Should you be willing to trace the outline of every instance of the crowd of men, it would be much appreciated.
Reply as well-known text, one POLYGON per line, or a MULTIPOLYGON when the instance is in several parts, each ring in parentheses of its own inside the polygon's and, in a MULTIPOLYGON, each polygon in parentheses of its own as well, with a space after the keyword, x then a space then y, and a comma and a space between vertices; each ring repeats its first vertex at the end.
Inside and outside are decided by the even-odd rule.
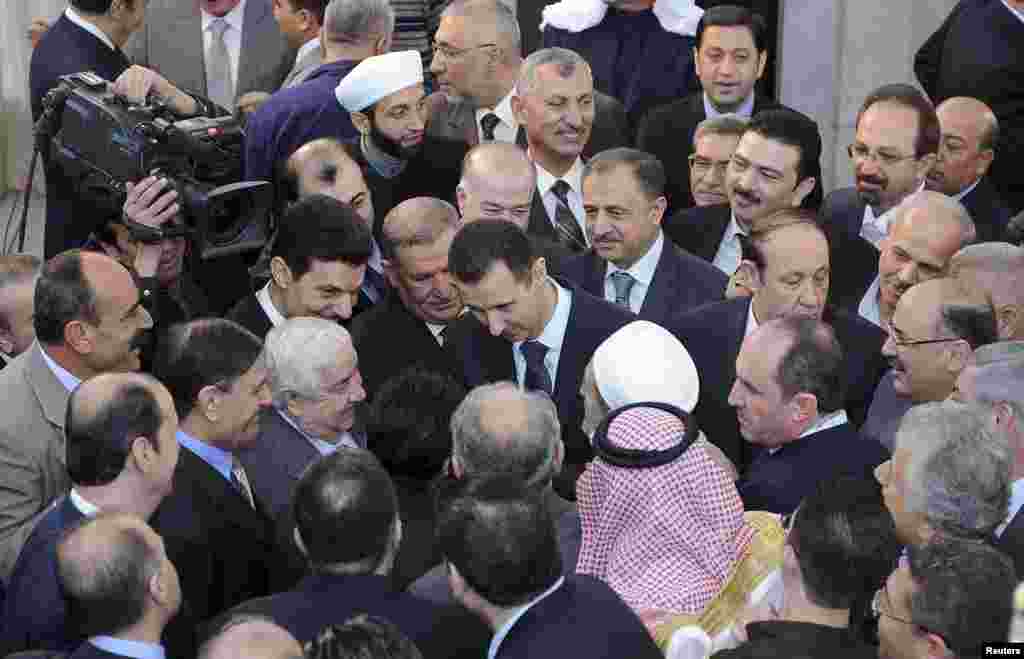
POLYGON ((1013 214, 1022 212, 1024 0, 964 0, 918 52, 914 64, 922 88, 883 82, 863 101, 848 150, 855 186, 823 190, 819 123, 765 92, 773 29, 751 3, 564 0, 549 5, 480 0, 417 3, 382 0, 72 0, 58 21, 35 23, 31 83, 34 119, 62 75, 92 70, 131 103, 159 100, 180 117, 235 115, 245 126, 244 178, 272 182, 276 231, 261 251, 202 263, 188 234, 179 190, 159 173, 126 184, 122 213, 107 217, 80 195, 80 178, 44 153, 48 191, 44 257, 0 256, 0 654, 44 650, 77 658, 534 657, 570 652, 596 657, 967 657, 1007 638, 1013 589, 1024 564, 1024 253, 1015 243, 1013 214))

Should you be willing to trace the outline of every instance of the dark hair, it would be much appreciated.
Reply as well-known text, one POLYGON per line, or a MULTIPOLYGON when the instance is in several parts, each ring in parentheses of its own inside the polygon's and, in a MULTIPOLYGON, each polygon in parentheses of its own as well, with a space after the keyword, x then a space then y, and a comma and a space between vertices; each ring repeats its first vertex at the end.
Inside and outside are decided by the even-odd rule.
POLYGON ((817 123, 807 115, 789 108, 778 108, 759 112, 752 117, 745 132, 754 132, 763 137, 797 149, 800 154, 797 166, 797 177, 798 183, 810 177, 815 178, 815 187, 804 199, 800 207, 815 209, 819 207, 823 199, 822 174, 820 161, 823 149, 821 136, 817 123))
POLYGON ((849 608, 877 590, 894 568, 900 552, 900 544, 896 538, 895 524, 885 505, 878 481, 865 475, 844 475, 818 482, 812 493, 805 497, 795 513, 788 539, 796 555, 802 580, 809 599, 816 605, 828 608, 849 608))
POLYGON ((524 488, 522 482, 514 478, 457 480, 453 486, 456 491, 439 502, 437 538, 443 554, 472 589, 487 601, 497 606, 514 606, 523 604, 551 586, 563 572, 557 537, 543 494, 524 488))
POLYGON ((479 283, 499 260, 503 262, 517 280, 522 281, 529 278, 531 269, 539 255, 534 244, 522 229, 513 223, 505 220, 491 220, 484 222, 472 222, 463 225, 453 240, 449 253, 449 272, 463 283, 474 284, 479 283))
POLYGON ((57 546, 57 564, 59 580, 67 605, 69 628, 82 637, 101 635, 112 635, 138 622, 144 616, 149 580, 160 567, 159 558, 142 533, 142 527, 123 524, 113 527, 100 550, 91 550, 85 557, 76 551, 74 536, 92 525, 110 523, 112 514, 101 514, 93 518, 87 518, 64 533, 57 546))
POLYGON ((319 26, 323 26, 325 19, 325 12, 330 0, 287 0, 295 9, 308 11, 317 17, 319 26))
POLYGON ((279 257, 283 259, 296 279, 300 278, 310 270, 314 259, 329 261, 341 261, 354 266, 366 265, 372 253, 372 239, 370 229, 356 211, 346 204, 324 194, 314 194, 305 197, 288 207, 283 217, 271 250, 271 257, 279 257))
POLYGON ((999 341, 996 317, 993 308, 986 305, 982 306, 959 304, 943 304, 940 311, 943 322, 950 332, 967 342, 972 349, 999 341))
POLYGON ((641 189, 648 198, 653 200, 663 195, 666 182, 666 174, 662 163, 657 157, 647 152, 636 149, 623 147, 604 150, 597 154, 584 165, 582 172, 582 181, 594 173, 601 173, 620 165, 628 166, 641 189))
MULTIPOLYGON (((71 8, 81 12, 94 15, 102 15, 107 13, 113 4, 113 0, 70 0, 71 8)), ((125 4, 131 7, 134 5, 134 0, 125 0, 125 4)))
POLYGON ((34 293, 34 311, 33 324, 37 338, 41 344, 58 344, 63 342, 64 327, 71 321, 80 320, 96 326, 100 323, 95 290, 84 274, 82 264, 83 250, 71 250, 54 256, 43 265, 34 293))
POLYGON ((763 53, 767 48, 766 39, 767 25, 763 16, 744 7, 733 5, 719 5, 706 10, 698 23, 696 34, 696 47, 699 51, 702 44, 702 38, 706 29, 713 26, 724 27, 747 27, 751 32, 756 50, 763 53))
POLYGON ((903 83, 893 83, 884 85, 874 90, 865 100, 857 116, 855 126, 855 131, 863 115, 874 104, 882 102, 897 104, 916 111, 918 115, 918 131, 915 141, 915 157, 919 158, 928 154, 937 153, 941 139, 941 129, 939 120, 934 107, 930 100, 919 90, 911 85, 903 83))
POLYGON ((219 318, 205 318, 171 326, 160 339, 154 360, 153 375, 169 389, 178 415, 183 421, 191 413, 203 388, 209 386, 229 387, 255 364, 263 349, 263 341, 251 332, 235 322, 219 318))
MULTIPOLYGON (((117 385, 108 399, 95 408, 84 411, 78 401, 83 388, 79 387, 71 394, 66 411, 65 424, 67 470, 72 483, 82 486, 106 485, 116 479, 124 469, 128 455, 135 440, 141 437, 147 438, 155 450, 159 452, 159 443, 156 438, 164 418, 152 389, 154 382, 149 386, 136 382, 117 385)), ((151 379, 140 374, 140 378, 151 379)))
POLYGON ((800 317, 786 317, 778 320, 780 327, 792 337, 793 342, 780 360, 776 374, 776 378, 784 396, 790 397, 800 393, 810 393, 816 397, 819 414, 826 414, 842 409, 845 395, 843 351, 831 327, 820 320, 800 317))
POLYGON ((942 637, 956 656, 973 656, 984 643, 1007 637, 1012 608, 1013 593, 1017 580, 1012 562, 1001 552, 984 542, 939 535, 924 546, 908 546, 910 573, 916 587, 910 598, 910 617, 914 624, 942 637))
POLYGON ((753 262, 759 272, 763 273, 767 265, 767 259, 764 252, 764 246, 770 238, 773 233, 782 228, 797 225, 804 225, 818 230, 828 243, 829 239, 827 231, 815 212, 809 209, 797 208, 786 208, 778 211, 758 222, 758 227, 752 230, 748 236, 741 233, 735 234, 741 245, 742 259, 753 262))
POLYGON ((451 416, 467 393, 465 387, 450 376, 430 371, 414 366, 388 379, 375 395, 370 412, 370 422, 368 427, 369 447, 392 475, 428 481, 438 475, 451 452, 452 440, 450 425, 451 416))
POLYGON ((330 625, 322 630, 306 647, 305 654, 306 659, 422 659, 422 655, 416 645, 396 626, 383 618, 362 614, 349 619, 342 625, 330 625))
POLYGON ((340 448, 335 453, 320 459, 308 468, 297 485, 293 500, 293 510, 297 528, 311 565, 316 568, 344 564, 367 563, 366 572, 372 571, 390 546, 396 517, 398 513, 396 493, 388 475, 372 453, 361 449, 340 448))

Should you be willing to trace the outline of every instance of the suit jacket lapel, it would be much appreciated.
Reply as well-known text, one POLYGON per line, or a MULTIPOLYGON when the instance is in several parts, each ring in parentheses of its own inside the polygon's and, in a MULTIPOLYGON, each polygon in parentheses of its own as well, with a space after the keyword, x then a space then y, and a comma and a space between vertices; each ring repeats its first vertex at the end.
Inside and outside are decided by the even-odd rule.
POLYGON ((716 254, 727 227, 731 219, 731 207, 727 205, 719 205, 711 208, 707 215, 708 221, 705 226, 702 233, 704 240, 701 256, 710 262, 714 260, 716 254))
POLYGON ((666 237, 663 242, 662 252, 656 265, 652 280, 641 308, 641 313, 654 322, 664 321, 668 315, 666 307, 673 298, 673 291, 676 287, 676 272, 671 259, 672 253, 675 248, 674 244, 666 237))
POLYGON ((31 385, 40 404, 46 419, 55 427, 63 431, 64 427, 66 410, 70 394, 46 363, 43 357, 41 346, 37 343, 32 346, 25 368, 26 378, 31 385))
POLYGON ((544 206, 541 194, 536 190, 531 205, 531 211, 527 229, 527 233, 538 237, 542 237, 557 241, 558 236, 544 206))
POLYGON ((216 470, 187 448, 182 448, 179 459, 179 468, 192 472, 192 480, 200 491, 193 494, 207 497, 212 508, 220 511, 218 518, 224 525, 247 530, 251 535, 245 538, 246 542, 258 539, 265 540, 270 536, 267 532, 269 519, 257 500, 257 508, 253 509, 245 498, 216 470))
POLYGON ((582 289, 590 294, 603 299, 605 295, 604 284, 607 271, 607 263, 601 258, 591 249, 586 255, 584 261, 583 276, 582 281, 577 282, 582 289))
POLYGON ((591 356, 578 349, 570 349, 570 342, 574 336, 578 336, 586 328, 578 326, 582 323, 579 312, 581 292, 579 288, 575 288, 563 280, 558 283, 572 292, 572 298, 568 322, 560 351, 558 369, 556 375, 552 396, 559 410, 559 418, 569 418, 571 414, 571 407, 579 388, 576 381, 584 369, 591 356))

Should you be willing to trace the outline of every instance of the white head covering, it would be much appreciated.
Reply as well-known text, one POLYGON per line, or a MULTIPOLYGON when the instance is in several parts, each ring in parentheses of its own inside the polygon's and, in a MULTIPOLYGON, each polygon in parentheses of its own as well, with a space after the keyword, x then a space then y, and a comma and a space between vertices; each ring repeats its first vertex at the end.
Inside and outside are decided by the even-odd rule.
POLYGON ((417 51, 406 50, 370 57, 362 61, 342 78, 335 91, 338 102, 349 112, 358 112, 389 95, 414 85, 423 83, 424 78, 421 54, 417 51))
MULTIPOLYGON (((598 25, 604 18, 608 9, 608 4, 602 0, 563 0, 543 8, 541 30, 547 25, 572 32, 579 32, 598 25)), ((694 0, 656 0, 652 10, 663 29, 667 31, 685 36, 695 36, 698 24, 705 11, 695 5, 694 0)))
POLYGON ((673 335, 661 326, 645 320, 637 320, 622 327, 606 339, 594 352, 592 363, 597 389, 611 412, 627 404, 639 402, 661 402, 670 404, 689 412, 693 411, 699 397, 699 378, 694 362, 683 344, 673 335))

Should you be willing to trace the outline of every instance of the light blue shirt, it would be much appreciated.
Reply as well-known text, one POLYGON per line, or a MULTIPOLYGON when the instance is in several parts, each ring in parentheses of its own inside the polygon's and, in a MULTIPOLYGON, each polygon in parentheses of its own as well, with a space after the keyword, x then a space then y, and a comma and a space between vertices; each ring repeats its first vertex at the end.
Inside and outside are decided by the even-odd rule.
POLYGON ((736 237, 740 233, 747 235, 748 231, 741 226, 733 213, 727 226, 712 263, 730 277, 735 273, 742 259, 742 247, 736 237))
MULTIPOLYGON (((645 255, 638 260, 629 268, 624 270, 634 278, 634 284, 630 290, 629 299, 630 310, 634 313, 639 313, 643 305, 652 281, 663 250, 664 239, 663 232, 659 231, 658 236, 645 255)), ((611 275, 623 270, 608 261, 605 282, 605 300, 615 302, 615 290, 611 275)))
MULTIPOLYGON (((547 280, 554 286, 557 292, 557 301, 553 314, 536 340, 548 348, 544 360, 553 388, 556 383, 560 353, 567 329, 572 306, 572 295, 570 291, 560 286, 552 279, 547 280)), ((515 342, 513 346, 513 356, 517 380, 521 387, 524 383, 526 368, 526 361, 520 350, 521 342, 515 342)))
POLYGON ((858 314, 863 318, 884 329, 880 314, 879 296, 880 292, 880 278, 877 276, 867 291, 861 301, 858 308, 858 314))
POLYGON ((230 483, 234 461, 232 454, 196 439, 179 429, 176 436, 179 444, 189 450, 218 472, 230 483))
POLYGON ((40 345, 40 350, 46 364, 66 389, 69 393, 74 391, 80 384, 81 380, 59 365, 49 356, 44 348, 40 345))
POLYGON ((96 636, 88 639, 89 643, 100 649, 110 653, 137 659, 165 659, 166 655, 163 646, 144 642, 121 639, 108 636, 96 636))
POLYGON ((494 659, 497 655, 500 645, 510 632, 517 621, 532 607, 556 591, 564 582, 564 576, 562 576, 546 591, 520 608, 516 609, 512 616, 499 628, 493 637, 488 650, 488 659, 494 659))
POLYGON ((312 436, 306 433, 290 415, 283 410, 275 408, 275 412, 313 446, 321 456, 325 456, 335 453, 339 447, 344 446, 351 448, 360 448, 358 444, 354 440, 349 432, 345 432, 341 434, 336 442, 332 443, 312 436))

